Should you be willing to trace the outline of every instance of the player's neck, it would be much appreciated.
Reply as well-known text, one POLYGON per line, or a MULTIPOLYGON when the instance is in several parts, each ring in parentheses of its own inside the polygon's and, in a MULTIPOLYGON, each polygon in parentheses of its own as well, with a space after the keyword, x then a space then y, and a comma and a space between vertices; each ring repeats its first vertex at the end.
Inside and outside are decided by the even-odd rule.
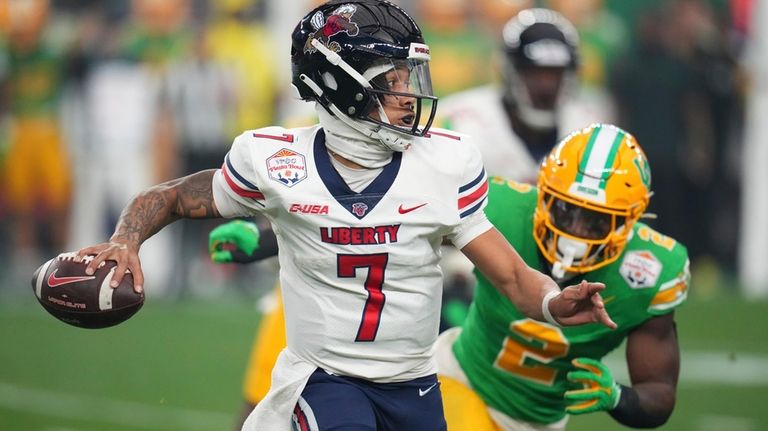
POLYGON ((338 154, 334 152, 329 150, 329 154, 337 161, 343 165, 347 167, 352 169, 361 170, 366 169, 366 168, 354 162, 349 160, 338 154))

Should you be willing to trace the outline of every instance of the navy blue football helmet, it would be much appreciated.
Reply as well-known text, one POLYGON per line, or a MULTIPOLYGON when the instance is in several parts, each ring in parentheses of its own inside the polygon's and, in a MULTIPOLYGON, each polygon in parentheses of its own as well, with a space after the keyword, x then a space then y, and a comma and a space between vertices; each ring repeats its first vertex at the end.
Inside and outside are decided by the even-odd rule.
POLYGON ((330 113, 362 133, 387 142, 399 135, 423 136, 428 130, 436 113, 437 98, 433 96, 428 64, 430 56, 420 29, 413 19, 399 7, 387 1, 371 0, 335 0, 317 7, 301 20, 292 34, 292 82, 302 100, 316 100, 330 113), (413 116, 408 118, 407 126, 390 124, 382 107, 382 99, 388 96, 413 98, 413 116), (384 75, 393 70, 398 71, 397 76, 403 79, 397 91, 384 75))

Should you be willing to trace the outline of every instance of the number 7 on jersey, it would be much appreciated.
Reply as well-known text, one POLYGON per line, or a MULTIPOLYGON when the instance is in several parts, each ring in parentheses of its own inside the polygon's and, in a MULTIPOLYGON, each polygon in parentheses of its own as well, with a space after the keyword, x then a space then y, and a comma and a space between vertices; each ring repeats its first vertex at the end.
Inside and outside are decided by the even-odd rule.
POLYGON ((355 341, 360 342, 367 342, 374 341, 379 327, 381 316, 385 302, 385 296, 382 290, 388 258, 387 252, 379 254, 347 255, 337 255, 338 271, 338 278, 354 278, 358 268, 368 268, 368 273, 363 287, 369 293, 363 309, 361 321, 355 341))

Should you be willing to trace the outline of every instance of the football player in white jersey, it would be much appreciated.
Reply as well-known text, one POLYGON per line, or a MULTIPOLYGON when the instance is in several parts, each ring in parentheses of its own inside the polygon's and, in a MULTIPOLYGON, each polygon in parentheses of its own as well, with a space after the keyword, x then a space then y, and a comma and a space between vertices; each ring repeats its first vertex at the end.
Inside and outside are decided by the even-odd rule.
POLYGON ((502 82, 470 89, 441 98, 437 125, 471 135, 483 155, 486 170, 492 175, 529 183, 535 183, 540 162, 543 158, 564 134, 595 122, 611 122, 610 105, 604 97, 597 103, 580 91, 577 84, 577 70, 580 62, 578 33, 572 24, 556 11, 540 8, 522 10, 505 24, 501 37, 500 64, 502 82))
MULTIPOLYGON (((580 62, 578 33, 572 24, 557 11, 541 8, 523 9, 503 26, 499 53, 501 82, 470 89, 441 98, 436 125, 470 135, 480 150, 487 174, 532 184, 536 182, 540 162, 564 134, 596 122, 611 122, 609 105, 593 103, 577 85, 577 72, 580 62)), ((445 274, 442 329, 460 325, 466 315, 474 284, 473 266, 459 251, 447 245, 443 250, 442 266, 445 274)))
POLYGON ((126 205, 110 241, 79 250, 79 255, 96 255, 88 266, 89 274, 106 259, 118 262, 112 285, 118 285, 127 269, 133 274, 136 291, 142 290, 144 281, 138 253, 142 242, 176 219, 248 216, 261 213, 270 220, 279 244, 280 279, 286 317, 287 345, 275 364, 270 391, 242 427, 246 430, 315 430, 338 429, 373 430, 442 430, 446 429, 432 348, 437 337, 442 282, 438 250, 444 236, 450 239, 502 293, 530 318, 565 325, 599 322, 615 328, 599 294, 605 285, 586 282, 560 290, 554 280, 527 266, 483 214, 488 186, 480 155, 468 136, 429 130, 436 111, 428 71, 429 50, 416 23, 396 4, 374 0, 333 1, 319 6, 299 22, 292 35, 293 83, 302 99, 317 102, 320 123, 312 127, 291 129, 272 127, 247 131, 236 138, 221 168, 203 171, 147 189, 126 205))

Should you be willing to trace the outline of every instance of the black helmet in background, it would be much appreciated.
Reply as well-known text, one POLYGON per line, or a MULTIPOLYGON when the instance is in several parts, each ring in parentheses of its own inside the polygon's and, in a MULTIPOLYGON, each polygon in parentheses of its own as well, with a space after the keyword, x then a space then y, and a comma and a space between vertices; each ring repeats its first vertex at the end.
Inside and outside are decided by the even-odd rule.
POLYGON ((522 10, 505 24, 502 35, 504 56, 503 74, 504 96, 506 101, 512 104, 520 120, 530 127, 536 129, 555 128, 557 119, 557 109, 564 94, 575 85, 577 68, 579 63, 578 49, 579 41, 577 30, 569 21, 556 11, 540 8, 522 10))

